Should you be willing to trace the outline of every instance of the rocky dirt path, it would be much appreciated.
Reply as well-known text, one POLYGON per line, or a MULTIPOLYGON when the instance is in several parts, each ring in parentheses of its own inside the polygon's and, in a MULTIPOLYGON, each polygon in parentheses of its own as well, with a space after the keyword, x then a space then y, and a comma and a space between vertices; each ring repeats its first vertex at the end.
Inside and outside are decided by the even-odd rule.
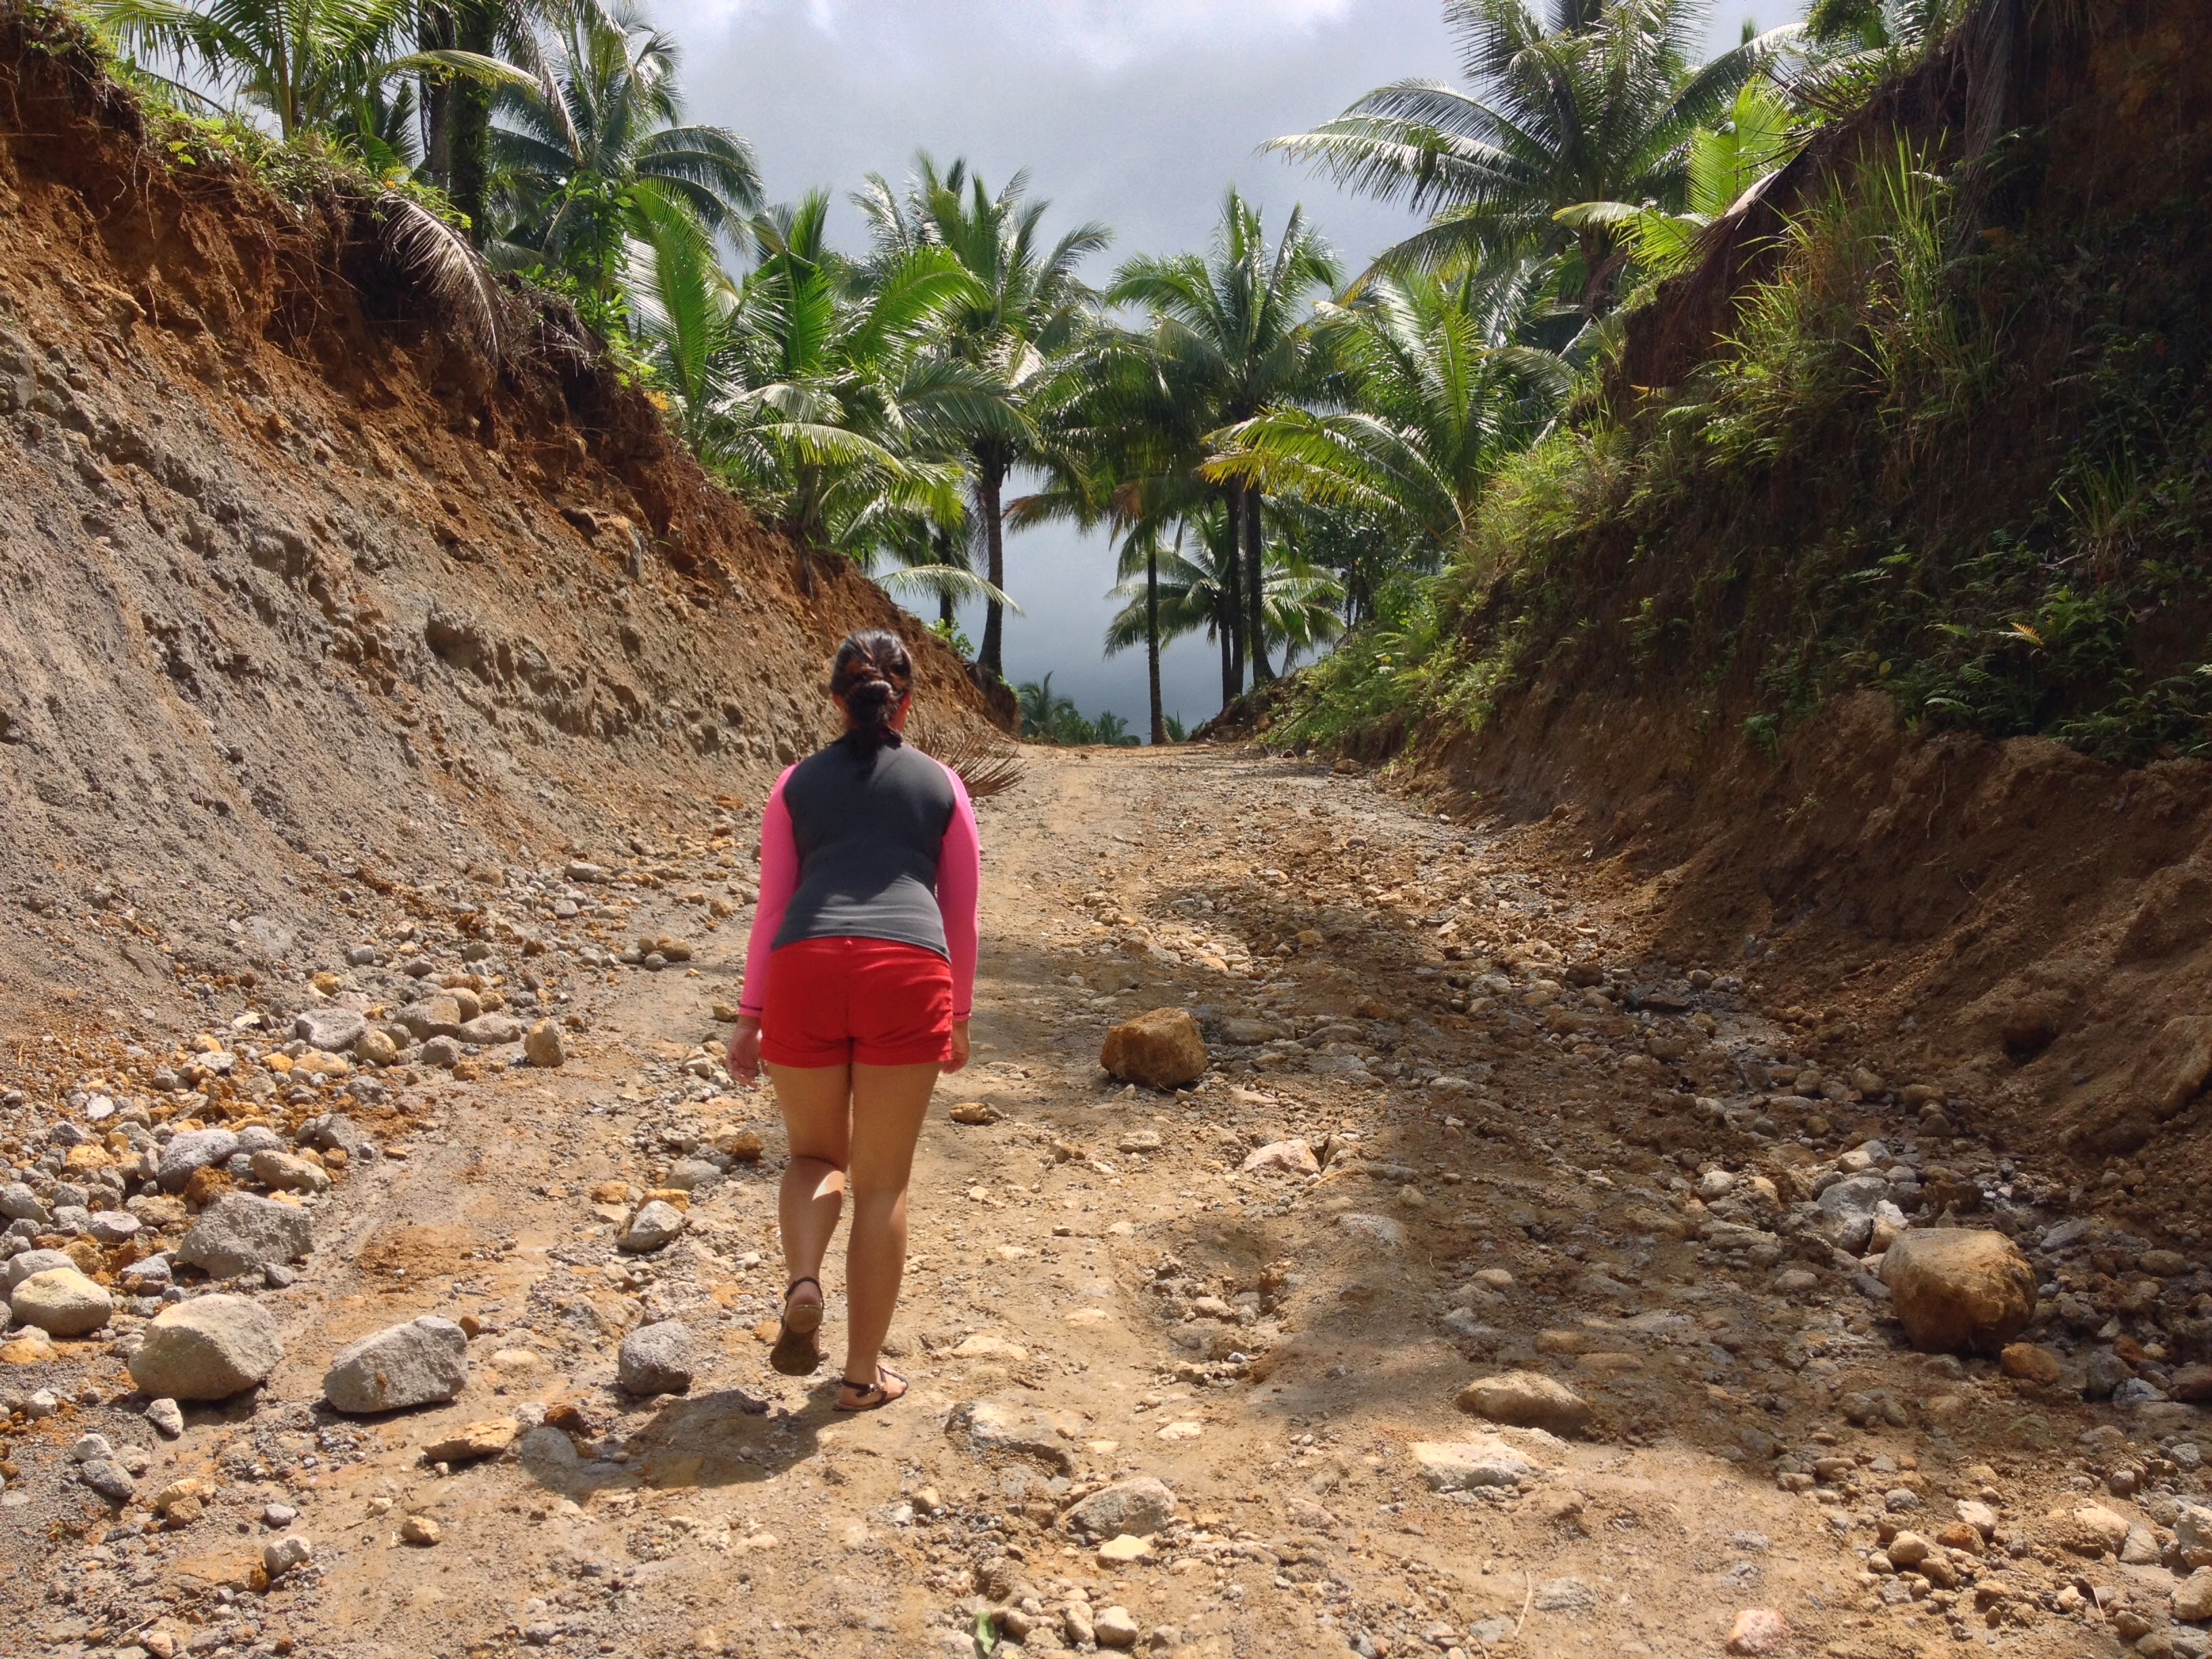
MULTIPOLYGON (((743 915, 704 933, 693 879, 745 878, 730 846, 635 854, 656 876, 621 902, 576 866, 525 891, 544 924, 528 951, 473 951, 477 975, 568 1019, 569 1061, 556 1072, 422 1043, 350 1097, 367 1133, 313 1214, 313 1254, 251 1279, 285 1347, 264 1386, 160 1431, 124 1368, 160 1287, 72 1245, 127 1297, 106 1328, 78 1342, 18 1330, 2 1358, 0 1653, 479 1656, 527 1646, 586 1655, 1013 1655, 1116 1646, 1182 1656, 1919 1654, 1975 1644, 2015 1655, 2205 1652, 2191 1569, 2212 1559, 2189 1370, 2212 1279, 2151 1242, 2038 1206, 2064 1188, 1956 1131, 1943 1100, 1879 1074, 1880 1055, 1829 1077, 1704 965, 1638 961, 1627 922, 1516 859, 1512 842, 1305 764, 1195 748, 1029 756, 1024 783, 986 805, 987 939, 974 1068, 943 1085, 916 1174, 912 1272, 893 1341, 913 1393, 880 1414, 834 1415, 834 1371, 797 1383, 764 1364, 781 1280, 773 1224, 781 1139, 768 1097, 732 1091, 714 1062, 740 965, 743 915), (2044 1285, 2031 1344, 1992 1360, 1911 1352, 1871 1262, 1901 1228, 1949 1218, 2017 1237, 2044 1285), (419 1315, 458 1322, 466 1363, 451 1400, 383 1415, 337 1413, 322 1398, 335 1350, 419 1315), (1161 1006, 1191 1009, 1213 1051, 1204 1081, 1175 1094, 1120 1085, 1098 1069, 1099 1041, 1119 1019, 1161 1006), (623 1343, 661 1355, 693 1375, 687 1392, 641 1395, 618 1386, 623 1343), (623 936, 684 939, 695 955, 650 971, 599 948, 623 936), (682 1231, 657 1249, 619 1248, 651 1200, 682 1231)), ((163 1157, 177 1127, 126 1091, 161 1055, 119 1057, 34 1135, 20 1098, 14 1176, 41 1214, 11 1254, 64 1237, 103 1102, 163 1157)), ((171 1245, 218 1181, 128 1211, 171 1245)), ((268 1115, 297 1138, 318 1096, 302 1055, 268 1115)), ((399 940, 433 967, 468 967, 434 925, 399 940)), ((394 903, 364 932, 415 927, 394 903)))

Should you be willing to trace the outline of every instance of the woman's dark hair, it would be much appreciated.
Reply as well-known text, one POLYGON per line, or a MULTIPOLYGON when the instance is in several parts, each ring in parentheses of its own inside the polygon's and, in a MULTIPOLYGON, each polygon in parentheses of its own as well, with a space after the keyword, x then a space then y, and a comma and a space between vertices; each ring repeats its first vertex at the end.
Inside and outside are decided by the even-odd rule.
POLYGON ((891 732, 891 721, 900 705, 913 691, 914 665, 906 644, 896 635, 882 629, 866 629, 850 634, 836 651, 830 690, 844 702, 848 716, 848 734, 862 755, 875 753, 891 732))

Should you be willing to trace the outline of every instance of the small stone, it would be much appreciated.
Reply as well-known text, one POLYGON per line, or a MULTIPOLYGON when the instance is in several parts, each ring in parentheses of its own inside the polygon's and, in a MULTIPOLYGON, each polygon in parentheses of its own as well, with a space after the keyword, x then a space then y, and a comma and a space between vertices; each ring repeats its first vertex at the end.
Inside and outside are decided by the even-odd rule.
POLYGON ((251 1154, 249 1165, 254 1179, 271 1189, 319 1194, 328 1190, 331 1183, 325 1169, 301 1157, 282 1152, 264 1150, 251 1154))
POLYGON ((151 1401, 143 1413, 147 1421, 162 1438, 173 1440, 182 1437, 185 1426, 182 1411, 174 1399, 161 1398, 151 1401))
POLYGON ((668 1320, 641 1327, 623 1340, 618 1350, 618 1382, 624 1392, 641 1397, 687 1393, 694 1382, 695 1363, 692 1338, 689 1327, 680 1321, 668 1320))
POLYGON ((403 1522, 399 1530, 401 1540, 409 1545, 423 1547, 434 1547, 442 1541, 442 1529, 439 1522, 428 1516, 416 1514, 408 1516, 403 1522))
POLYGON ((335 1410, 355 1414, 369 1414, 451 1400, 461 1392, 466 1382, 467 1338, 456 1323, 439 1316, 425 1316, 356 1340, 335 1354, 323 1381, 324 1395, 335 1410))
POLYGON ((1736 1186, 1737 1177, 1732 1171, 1717 1168, 1705 1172, 1697 1184, 1697 1195, 1700 1200, 1709 1203, 1727 1195, 1736 1186))
POLYGON ((205 1209, 173 1252, 178 1263, 199 1267, 215 1278, 233 1278, 307 1256, 313 1245, 312 1219, 305 1208, 242 1193, 228 1193, 205 1209))
POLYGON ((2008 1376, 2045 1386, 2057 1384, 2063 1374, 2063 1358, 2050 1348, 2036 1344, 2014 1342, 2003 1346, 1999 1356, 2000 1370, 2008 1376))
POLYGON ((1903 1568, 1917 1567, 1928 1559, 1933 1553, 1933 1547, 1929 1540, 1909 1530, 1897 1532, 1886 1550, 1894 1565, 1903 1568))
POLYGON ((504 1012, 483 1013, 461 1025, 457 1036, 463 1042, 480 1047, 494 1047, 518 1042, 524 1036, 524 1028, 519 1020, 504 1012))
POLYGON ((398 1058, 399 1045, 390 1033, 380 1029, 372 1027, 365 1030, 355 1046, 354 1057, 365 1065, 383 1068, 393 1065, 398 1058))
POLYGON ((308 1010, 295 1017, 293 1036, 319 1051, 342 1054, 354 1048, 367 1028, 366 1018, 357 1012, 336 1006, 308 1010))
POLYGON ((1107 1564, 1124 1564, 1149 1557, 1151 1553, 1151 1545, 1147 1538, 1125 1534, 1115 1535, 1100 1545, 1096 1552, 1098 1560, 1107 1564))
POLYGON ((540 1020, 531 1027, 523 1039, 524 1057, 530 1066, 544 1068, 557 1068, 564 1065, 567 1057, 564 1041, 560 1029, 550 1020, 540 1020))
POLYGON ((1983 1230, 1923 1228, 1911 1231, 1897 1240, 1882 1257, 1881 1280, 1890 1291, 1894 1310, 1915 1347, 1923 1352, 1999 1353, 2033 1318, 2038 1300, 2034 1273, 2013 1241, 2002 1233, 1983 1230))
POLYGON ((283 1358, 283 1348, 274 1318, 246 1297, 210 1293, 167 1308, 146 1327, 142 1342, 126 1361, 131 1375, 143 1394, 179 1401, 216 1401, 228 1398, 262 1382, 283 1358))
POLYGON ((1370 1213, 1346 1212, 1336 1217, 1339 1231, 1355 1241, 1387 1252, 1394 1252, 1402 1248, 1406 1237, 1404 1224, 1394 1218, 1370 1213))
POLYGON ((2130 1523, 2124 1517, 2105 1507, 2093 1504, 2081 1506, 2074 1510, 2072 1518, 2076 1534, 2083 1543, 2094 1548, 2108 1550, 2116 1554, 2124 1543, 2130 1530, 2130 1523))
POLYGON ((419 1049, 418 1057, 422 1065, 437 1068, 450 1070, 458 1065, 463 1058, 463 1052, 458 1039, 439 1035, 425 1040, 419 1049))
POLYGON ((500 1455, 514 1444, 521 1431, 521 1424, 515 1419, 499 1419, 472 1423, 422 1448, 422 1456, 426 1462, 462 1463, 500 1455))
POLYGON ((1540 1428, 1559 1434, 1576 1433, 1589 1425, 1591 1414, 1588 1403, 1565 1385, 1539 1373, 1516 1370, 1474 1381, 1463 1389, 1455 1401, 1461 1410, 1510 1425, 1540 1428))
POLYGON ((2176 1619, 2192 1623, 2212 1620, 2212 1567, 2201 1567, 2194 1571, 2172 1592, 2172 1609, 2176 1619))
POLYGON ((238 1149, 238 1136, 229 1130, 216 1128, 182 1132, 175 1135, 161 1148, 157 1163, 157 1180, 164 1193, 180 1193, 201 1169, 226 1162, 238 1149))
POLYGON ((269 1540, 262 1548, 263 1570, 272 1581, 308 1563, 313 1558, 313 1544, 307 1537, 297 1534, 288 1534, 283 1536, 269 1540))
POLYGON ((640 1206, 617 1238, 617 1248, 628 1253, 642 1254, 663 1248, 681 1234, 687 1224, 685 1215, 665 1200, 653 1200, 640 1206))
POLYGON ((1790 1628, 1782 1613, 1767 1607, 1741 1609, 1735 1616, 1726 1648, 1730 1654, 1746 1656, 1764 1656, 1782 1652, 1790 1639, 1790 1628))
POLYGON ((1173 1522, 1178 1507, 1175 1493, 1165 1483, 1153 1477, 1139 1477, 1114 1483, 1092 1492, 1072 1506, 1062 1518, 1070 1531, 1085 1535, 1110 1538, 1124 1534, 1144 1537, 1163 1531, 1173 1522))
POLYGON ((22 1323, 33 1326, 55 1337, 69 1338, 86 1335, 106 1326, 112 1314, 112 1299, 104 1288, 72 1267, 58 1267, 32 1274, 16 1285, 9 1303, 15 1317, 22 1323))
POLYGON ((82 1436, 71 1447, 70 1455, 73 1461, 80 1464, 100 1459, 112 1459, 114 1455, 114 1448, 106 1436, 94 1432, 89 1432, 82 1436))
POLYGON ((1066 1441, 1055 1425, 1026 1406, 988 1399, 963 1401, 955 1406, 946 1419, 947 1434, 966 1440, 973 1450, 983 1455, 1002 1454, 1024 1456, 1042 1462, 1064 1475, 1073 1474, 1073 1461, 1066 1441))
POLYGON ((1322 1166, 1307 1140, 1295 1138, 1267 1144, 1252 1152, 1243 1161, 1241 1169, 1244 1173, 1277 1173, 1307 1176, 1318 1175, 1322 1166))
POLYGON ((1092 1622, 1094 1638, 1100 1648, 1118 1650, 1133 1649, 1140 1633, 1137 1622, 1127 1608, 1117 1605, 1105 1607, 1097 1613, 1092 1622))
POLYGON ((1164 1008, 1148 1012, 1112 1029, 1101 1049, 1101 1066, 1115 1078, 1159 1090, 1176 1089, 1195 1082, 1206 1073, 1209 1057, 1197 1022, 1186 1010, 1164 1008))
POLYGON ((136 1495, 136 1481, 122 1466, 112 1459, 100 1458, 83 1463, 78 1470, 78 1478, 82 1484, 100 1496, 117 1503, 127 1503, 136 1495))
POLYGON ((1126 1132, 1116 1139, 1117 1150, 1125 1154, 1147 1154, 1158 1152, 1164 1145, 1163 1137, 1157 1130, 1138 1129, 1126 1132))
POLYGON ((970 1101, 956 1103, 951 1109, 949 1115, 954 1123, 973 1127, 988 1126, 998 1121, 1000 1115, 994 1108, 983 1102, 970 1101))
POLYGON ((1533 1466, 1511 1448, 1493 1437, 1478 1441, 1449 1443, 1413 1442, 1409 1448, 1426 1485, 1435 1492, 1458 1492, 1492 1488, 1511 1491, 1536 1473, 1533 1466))
POLYGON ((1976 1530, 1984 1540, 1993 1535, 1999 1523, 1997 1511, 1988 1504, 1976 1500, 1960 1500, 1955 1506, 1959 1521, 1976 1530))
POLYGON ((272 1502, 264 1507, 261 1518, 264 1525, 278 1530, 289 1527, 297 1517, 297 1511, 293 1506, 279 1502, 272 1502))

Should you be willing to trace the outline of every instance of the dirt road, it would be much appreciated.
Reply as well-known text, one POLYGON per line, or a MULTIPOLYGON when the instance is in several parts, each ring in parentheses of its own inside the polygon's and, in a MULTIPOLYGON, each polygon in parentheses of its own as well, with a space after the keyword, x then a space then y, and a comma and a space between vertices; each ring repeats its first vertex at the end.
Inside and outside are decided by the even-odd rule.
MULTIPOLYGON (((623 926, 645 938, 692 930, 689 967, 586 966, 582 917, 552 924, 538 967, 584 1028, 563 1070, 495 1066, 473 1081, 420 1070, 315 1218, 315 1249, 295 1285, 260 1293, 283 1328, 287 1357, 258 1395, 188 1412, 180 1439, 156 1435, 115 1355, 94 1340, 0 1371, 0 1390, 52 1389, 62 1408, 42 1419, 16 1397, 0 1518, 0 1651, 477 1656, 521 1647, 620 1655, 1010 1655, 1112 1644, 1216 1659, 1310 1653, 1514 1655, 1917 1654, 1973 1644, 2017 1655, 2202 1652, 2200 1628, 2172 1621, 2180 1504, 2200 1488, 2191 1407, 2084 1402, 2081 1331, 2046 1314, 2036 1334, 2072 1371, 2047 1386, 1906 1348, 1879 1285, 1803 1227, 1806 1201, 1842 1158, 1926 1220, 1948 1206, 2003 1225, 2102 1321, 2146 1242, 2085 1227, 2048 1245, 2036 1173, 1965 1139, 1896 1079, 1818 1077, 1714 965, 1638 962, 1627 927, 1480 825, 1444 821, 1317 767, 1196 748, 1029 755, 1024 782, 985 806, 987 939, 972 1070, 943 1085, 916 1174, 912 1273, 892 1340, 913 1392, 879 1414, 834 1415, 834 1370, 794 1383, 764 1364, 782 1280, 773 1224, 781 1139, 768 1097, 724 1091, 707 1056, 741 966, 742 917, 703 935, 672 883, 623 926), (321 1403, 324 1366, 341 1344, 422 1313, 465 1322, 469 1382, 452 1403, 380 1417, 343 1417, 321 1403), (1198 1013, 1215 1064, 1195 1091, 1161 1096, 1112 1083, 1096 1056, 1116 1019, 1163 1005, 1198 1013), (698 1373, 688 1394, 638 1400, 614 1386, 622 1338, 671 1318, 690 1328, 698 1373), (71 1480, 70 1444, 88 1431, 143 1455, 133 1503, 119 1509, 71 1480), (1500 1426, 1455 1407, 1468 1383, 1511 1371, 1562 1431, 1500 1426), (647 1194, 689 1188, 684 1232, 653 1253, 620 1251, 615 1234, 647 1194), (201 1518, 162 1528, 147 1497, 189 1475, 209 1482, 201 1518), (505 1428, 505 1453, 428 1463, 424 1452, 482 1423, 505 1428), (312 1557, 266 1587, 256 1572, 266 1542, 299 1534, 312 1557)), ((2156 1334, 2203 1285, 2185 1264, 2099 1336, 2160 1377, 2156 1334)))

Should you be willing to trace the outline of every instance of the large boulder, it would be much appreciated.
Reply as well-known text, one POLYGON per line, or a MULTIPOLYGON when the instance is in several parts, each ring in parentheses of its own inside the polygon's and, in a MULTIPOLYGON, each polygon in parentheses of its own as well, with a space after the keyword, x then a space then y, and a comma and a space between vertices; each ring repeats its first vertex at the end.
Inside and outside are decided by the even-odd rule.
POLYGON ((236 1192, 227 1194, 206 1209, 175 1249, 175 1260, 183 1265, 198 1267, 216 1278, 229 1279, 305 1257, 312 1248, 312 1220, 305 1210, 296 1206, 236 1192))
POLYGON ((1538 1428, 1561 1435, 1575 1433, 1587 1425, 1592 1414, 1589 1405, 1570 1388, 1540 1373, 1515 1370, 1478 1379, 1463 1389, 1455 1401, 1461 1410, 1508 1425, 1538 1428))
POLYGON ((223 1163, 238 1150, 238 1137, 231 1131, 218 1127, 177 1133, 160 1151, 156 1165, 157 1178, 163 1192, 180 1193, 201 1168, 223 1163))
POLYGON ((1160 1090, 1176 1089, 1196 1082, 1206 1070, 1209 1057, 1199 1025, 1192 1015, 1181 1008, 1164 1008, 1146 1012, 1112 1029, 1101 1050, 1101 1065, 1115 1078, 1160 1090))
POLYGON ((340 1006, 322 1006, 302 1012, 295 1018, 294 1036, 317 1050, 341 1054, 353 1049, 367 1029, 367 1018, 360 1012, 340 1006))
POLYGON ((324 1379, 324 1395, 333 1408, 347 1413, 367 1414, 448 1401, 459 1395, 466 1382, 467 1336, 457 1323, 434 1316, 425 1316, 359 1340, 343 1349, 334 1357, 324 1379))
POLYGON ((1890 1291, 1893 1309, 1914 1346, 1923 1352, 1996 1354, 2031 1322, 2037 1305, 2037 1284, 2033 1269, 2010 1238, 1992 1231, 1958 1229, 1915 1229, 1896 1239, 1882 1257, 1881 1280, 1890 1291))
POLYGON ((87 1335, 107 1324, 112 1310, 112 1299, 103 1287, 73 1267, 52 1267, 30 1275, 15 1286, 9 1304, 15 1320, 46 1331, 49 1335, 66 1338, 87 1335))
POLYGON ((1164 1531, 1175 1519, 1178 1503, 1171 1488, 1154 1477, 1140 1477, 1115 1482, 1086 1496, 1070 1508, 1063 1518, 1070 1531, 1081 1536, 1111 1538, 1125 1534, 1143 1537, 1164 1531))
POLYGON ((128 1361, 128 1370, 140 1390, 150 1397, 209 1402, 228 1398, 264 1381, 283 1358, 283 1347, 275 1319, 246 1297, 213 1293, 166 1308, 145 1329, 143 1341, 128 1361))
POLYGON ((696 1362, 690 1330, 682 1321, 667 1320, 641 1327, 624 1339, 618 1348, 618 1382, 623 1391, 638 1397, 687 1393, 694 1381, 696 1362))

